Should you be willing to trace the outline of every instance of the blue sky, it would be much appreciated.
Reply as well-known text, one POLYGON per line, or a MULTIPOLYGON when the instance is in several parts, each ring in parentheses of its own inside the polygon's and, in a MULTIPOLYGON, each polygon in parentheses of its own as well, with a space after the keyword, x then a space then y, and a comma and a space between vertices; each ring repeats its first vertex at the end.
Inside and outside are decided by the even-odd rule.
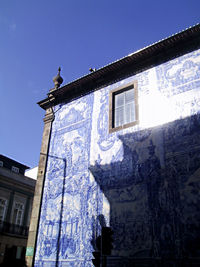
POLYGON ((44 112, 36 103, 45 98, 47 93, 53 86, 52 78, 57 74, 58 65, 62 68, 61 74, 65 84, 88 73, 90 67, 100 68, 135 51, 196 24, 200 22, 200 0, 170 0, 166 1, 148 0, 72 0, 34 0, 0 0, 0 7, 0 125, 0 153, 32 167, 38 165, 42 137, 44 112))

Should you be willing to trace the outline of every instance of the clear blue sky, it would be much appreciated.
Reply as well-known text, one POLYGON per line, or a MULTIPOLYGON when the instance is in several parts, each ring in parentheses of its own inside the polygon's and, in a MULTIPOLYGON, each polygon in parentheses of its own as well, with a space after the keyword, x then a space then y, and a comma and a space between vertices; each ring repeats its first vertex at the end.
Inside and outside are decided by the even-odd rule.
POLYGON ((36 103, 45 98, 49 89, 53 87, 52 77, 56 75, 59 65, 62 69, 62 76, 65 84, 88 73, 90 67, 99 68, 144 47, 196 24, 200 22, 200 0, 170 0, 166 1, 156 0, 54 0, 0 0, 0 7, 0 137, 0 153, 32 167, 38 165, 42 137, 44 112, 36 103))

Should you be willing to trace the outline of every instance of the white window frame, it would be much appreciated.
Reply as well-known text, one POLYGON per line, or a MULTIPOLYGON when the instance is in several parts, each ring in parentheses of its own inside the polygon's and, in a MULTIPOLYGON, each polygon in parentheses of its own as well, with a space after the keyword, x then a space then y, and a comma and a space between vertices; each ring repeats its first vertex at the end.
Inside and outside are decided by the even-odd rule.
MULTIPOLYGON (((137 81, 134 81, 119 87, 115 89, 110 91, 109 98, 109 133, 110 133, 126 128, 131 127, 139 123, 138 100, 138 90, 137 81), (131 102, 134 106, 133 105, 134 110, 135 118, 134 120, 127 123, 125 122, 120 125, 116 127, 115 124, 115 110, 116 112, 115 104, 115 100, 117 95, 130 90, 131 89, 133 89, 134 96, 134 100, 131 102)), ((123 106, 123 108, 126 108, 126 106, 123 106)), ((131 103, 127 103, 128 105, 131 103)))

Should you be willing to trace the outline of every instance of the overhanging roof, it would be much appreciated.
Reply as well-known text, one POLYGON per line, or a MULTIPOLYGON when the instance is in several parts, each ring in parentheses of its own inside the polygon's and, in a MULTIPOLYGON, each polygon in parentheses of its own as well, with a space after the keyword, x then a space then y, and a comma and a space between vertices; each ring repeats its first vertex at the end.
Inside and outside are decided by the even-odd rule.
POLYGON ((97 89, 130 76, 167 61, 199 48, 200 48, 200 23, 183 31, 153 44, 137 51, 108 65, 67 84, 57 89, 51 91, 48 95, 48 97, 37 103, 44 109, 45 109, 53 105, 67 101, 78 97, 89 92, 97 89))

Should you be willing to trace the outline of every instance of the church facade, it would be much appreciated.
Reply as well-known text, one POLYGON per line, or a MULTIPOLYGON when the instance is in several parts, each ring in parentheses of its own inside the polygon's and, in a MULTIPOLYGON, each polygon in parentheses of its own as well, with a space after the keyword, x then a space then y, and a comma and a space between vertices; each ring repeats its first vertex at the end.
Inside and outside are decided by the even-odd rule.
POLYGON ((45 123, 34 203, 26 257, 29 266, 72 266, 76 267, 103 266, 164 266, 178 266, 184 262, 185 266, 198 266, 200 254, 200 212, 199 208, 200 200, 200 31, 200 24, 186 30, 127 56, 71 83, 60 87, 62 80, 59 73, 55 80, 55 88, 50 91, 47 98, 38 103, 46 112, 45 123), (102 228, 110 229, 110 252, 104 252, 102 234, 102 228))

